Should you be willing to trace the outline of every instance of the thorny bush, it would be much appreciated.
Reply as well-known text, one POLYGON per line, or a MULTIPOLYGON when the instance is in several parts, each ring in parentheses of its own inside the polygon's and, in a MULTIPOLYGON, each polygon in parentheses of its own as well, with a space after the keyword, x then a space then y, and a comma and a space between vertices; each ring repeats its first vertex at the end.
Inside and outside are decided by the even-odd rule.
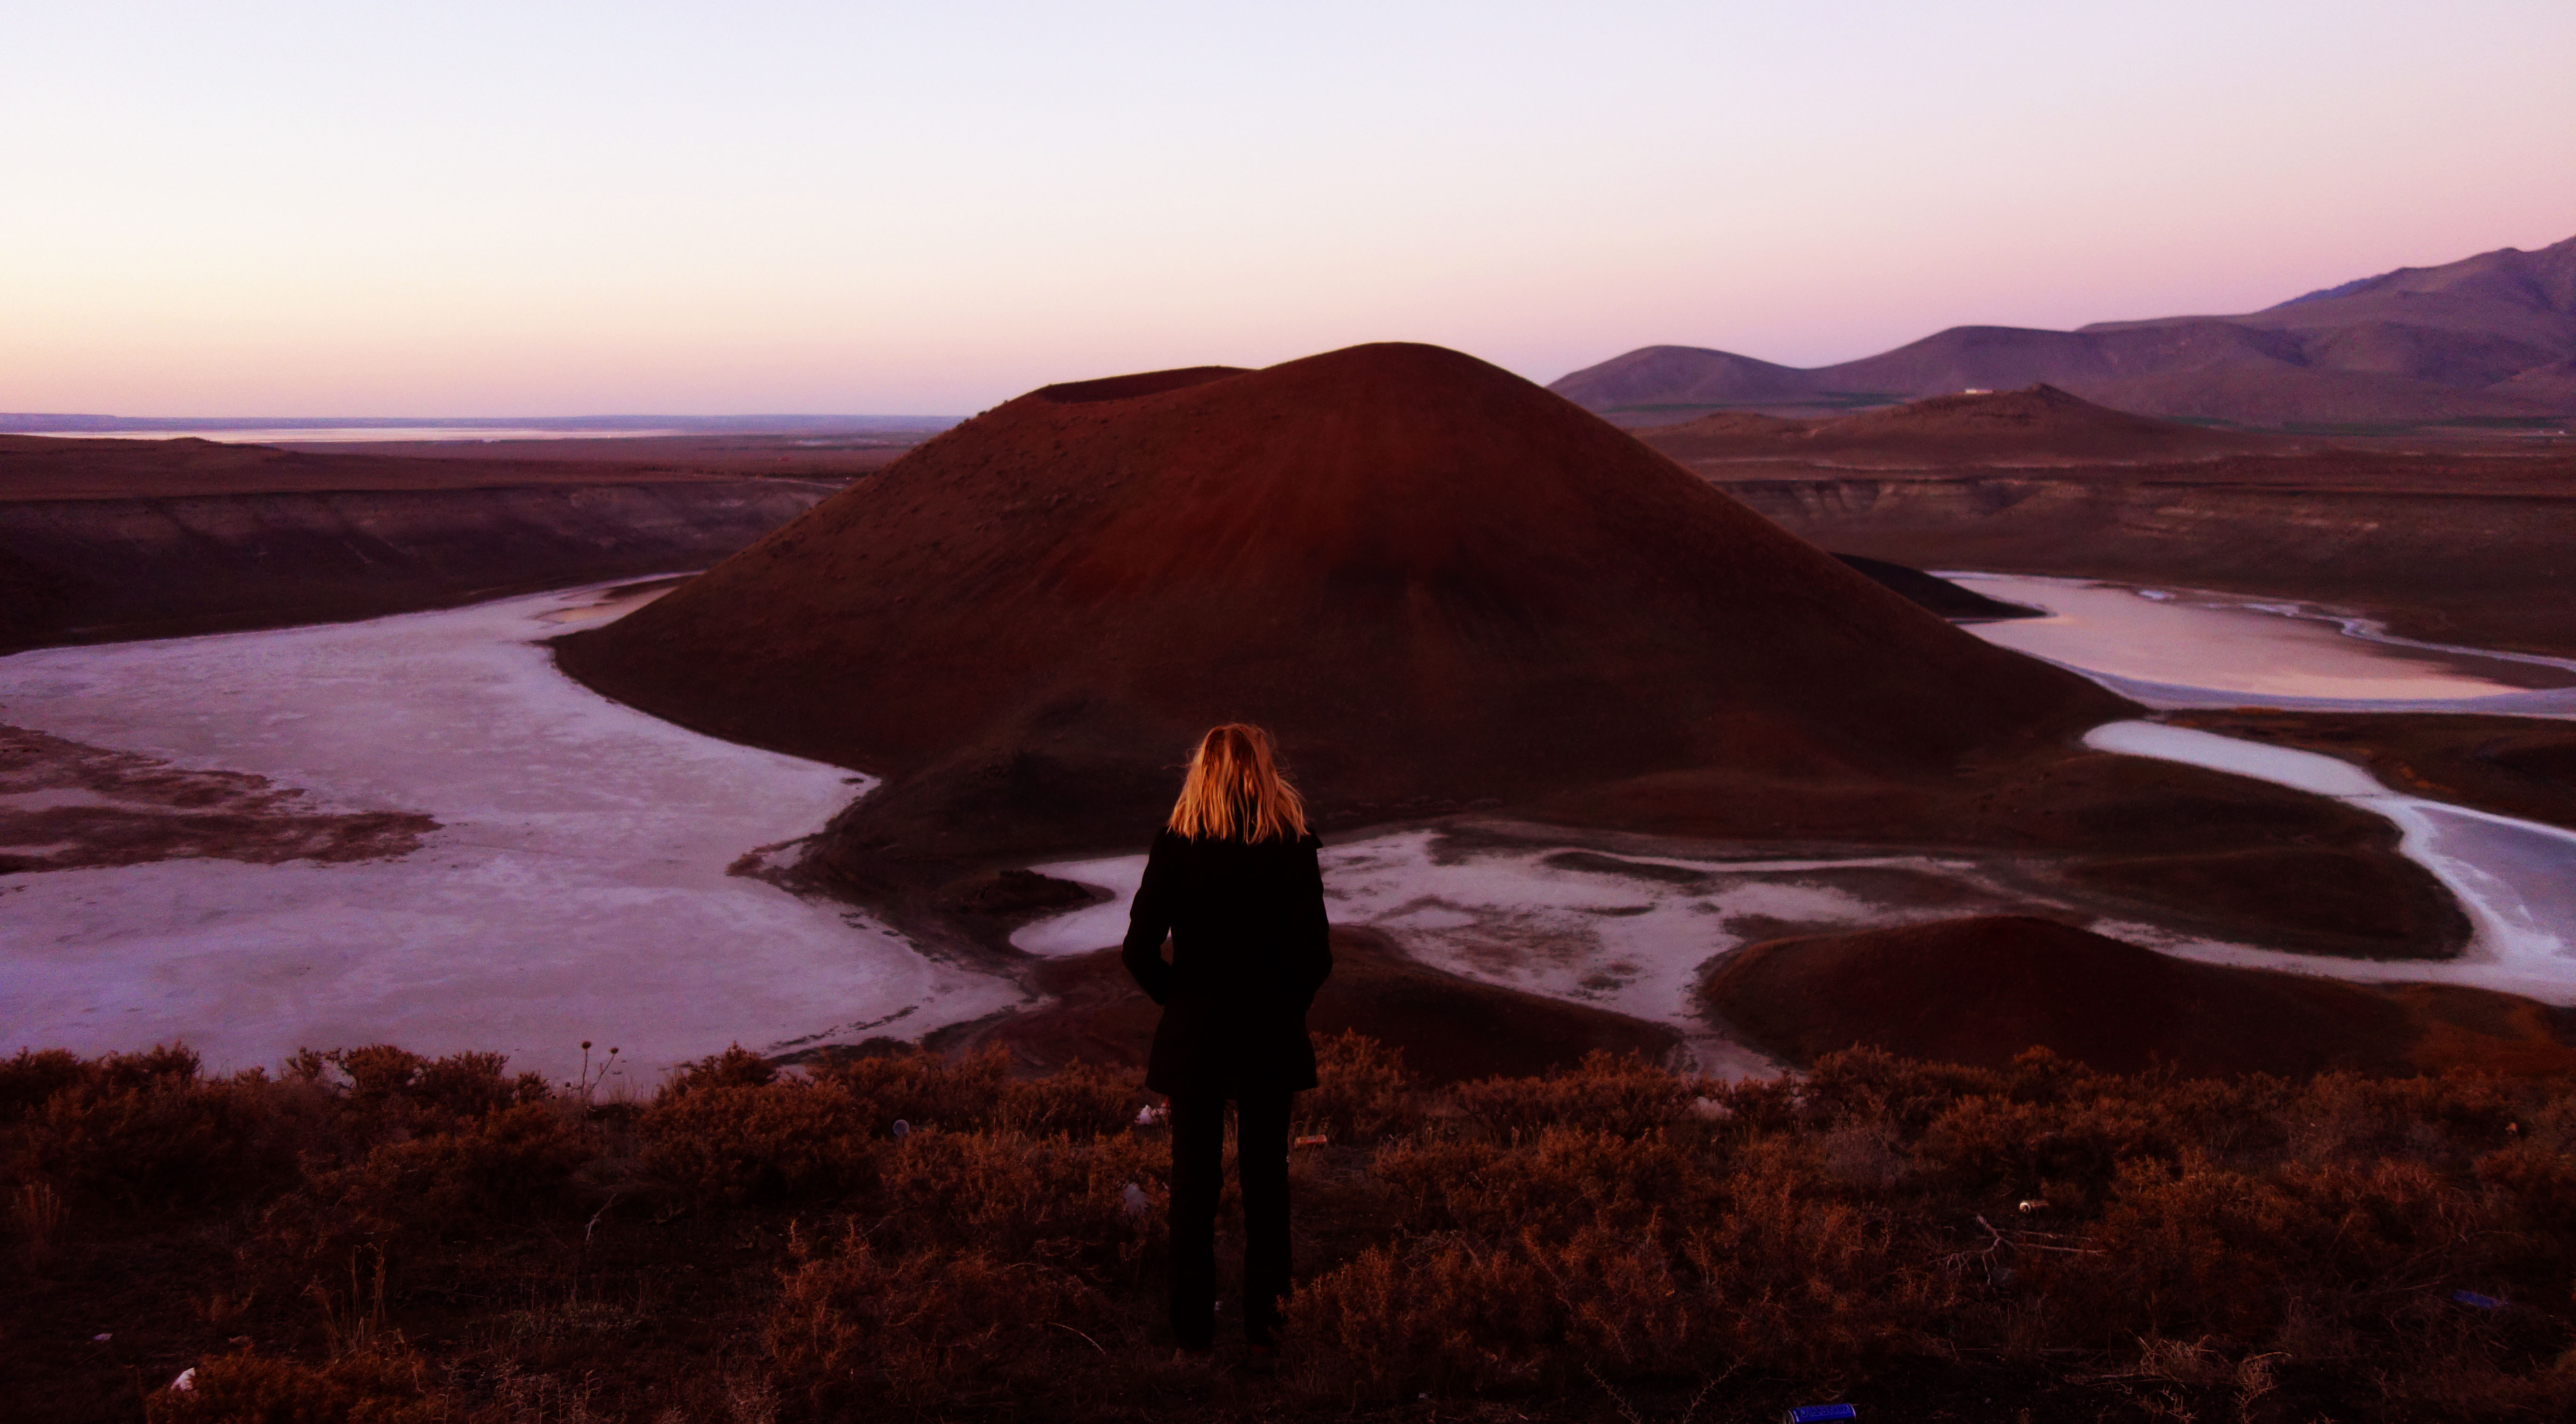
MULTIPOLYGON (((1841 1053, 1792 1078, 1722 1085, 1607 1056, 1552 1075, 1422 1089, 1390 1050, 1347 1036, 1321 1045, 1322 1087, 1300 1104, 1299 1127, 1330 1139, 1297 1155, 1299 1285, 1291 1302, 1286 1410, 1325 1413, 1437 1391, 1518 1392, 1533 1401, 1727 1378, 1765 1403, 1820 1381, 1963 1379, 1998 1399, 2037 1380, 2098 1418, 2561 1418, 2576 1408, 2576 1095, 2568 1082, 2478 1077, 2195 1080, 2102 1074, 2038 1053, 1994 1071, 1841 1053)), ((1134 1412, 1160 1395, 1166 1135, 1137 1118, 1133 1075, 1096 1067, 1020 1076, 1000 1054, 852 1053, 795 1072, 736 1049, 685 1067, 641 1111, 610 1112, 474 1053, 433 1060, 383 1046, 294 1059, 283 1073, 210 1077, 184 1048, 94 1058, 30 1051, 0 1062, 0 1198, 12 1207, 18 1292, 89 1290, 110 1261, 136 1279, 189 1251, 193 1265, 119 1299, 170 1297, 174 1343, 134 1368, 161 1381, 195 1361, 195 1390, 151 1394, 152 1420, 503 1420, 532 1379, 599 1419, 795 1421, 1019 1409, 1069 1418, 1134 1412), (357 1262, 375 1263, 366 1339, 315 1318, 357 1262), (592 1252, 611 1243, 652 1263, 603 1284, 592 1252)))

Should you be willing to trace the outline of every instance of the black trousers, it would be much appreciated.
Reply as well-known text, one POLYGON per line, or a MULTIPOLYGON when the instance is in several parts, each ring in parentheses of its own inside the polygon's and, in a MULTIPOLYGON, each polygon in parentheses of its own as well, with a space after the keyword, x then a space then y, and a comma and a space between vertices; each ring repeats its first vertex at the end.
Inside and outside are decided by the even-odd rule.
MULTIPOLYGON (((1214 1341, 1215 1288, 1214 1225, 1222 1187, 1225 1098, 1174 1096, 1169 1103, 1173 1157, 1169 1211, 1172 1259, 1170 1320, 1180 1346, 1207 1349, 1214 1341)), ((1244 1313, 1247 1340, 1264 1345, 1274 1342, 1290 1277, 1289 1202, 1287 1162, 1291 1093, 1284 1091, 1237 1098, 1237 1169, 1245 1218, 1244 1313)))

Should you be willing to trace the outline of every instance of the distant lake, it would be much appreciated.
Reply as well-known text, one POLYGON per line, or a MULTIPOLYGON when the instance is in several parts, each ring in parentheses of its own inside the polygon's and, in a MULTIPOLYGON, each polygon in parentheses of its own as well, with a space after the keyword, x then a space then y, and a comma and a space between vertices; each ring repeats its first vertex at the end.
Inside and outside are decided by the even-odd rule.
POLYGON ((423 426, 415 427, 356 426, 332 427, 263 428, 229 428, 16 432, 10 433, 39 433, 49 438, 147 440, 193 438, 216 442, 261 444, 423 441, 454 442, 594 439, 669 436, 693 433, 676 428, 590 428, 572 429, 423 426))

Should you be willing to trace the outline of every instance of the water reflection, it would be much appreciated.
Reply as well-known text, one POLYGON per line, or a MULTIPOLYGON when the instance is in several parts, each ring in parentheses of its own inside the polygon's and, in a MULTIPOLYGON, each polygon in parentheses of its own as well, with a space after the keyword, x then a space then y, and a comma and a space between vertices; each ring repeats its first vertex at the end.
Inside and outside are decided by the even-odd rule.
POLYGON ((2250 706, 2320 709, 2477 711, 2546 716, 2576 716, 2576 661, 2458 649, 2392 637, 2366 620, 2301 603, 2086 580, 1974 573, 1944 573, 1944 577, 1990 597, 2047 609, 2052 616, 1971 625, 1968 630, 1986 640, 2081 671, 2149 707, 2250 706))

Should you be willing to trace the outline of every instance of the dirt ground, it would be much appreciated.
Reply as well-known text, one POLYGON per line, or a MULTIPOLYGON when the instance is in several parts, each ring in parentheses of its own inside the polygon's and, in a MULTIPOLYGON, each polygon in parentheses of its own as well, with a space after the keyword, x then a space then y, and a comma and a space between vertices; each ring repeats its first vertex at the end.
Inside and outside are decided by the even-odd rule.
POLYGON ((269 865, 297 859, 334 862, 398 857, 412 853, 439 823, 425 814, 389 812, 331 813, 310 808, 305 793, 252 774, 176 768, 162 759, 88 746, 18 727, 0 725, 0 873, 116 866, 179 858, 218 858, 269 865))

